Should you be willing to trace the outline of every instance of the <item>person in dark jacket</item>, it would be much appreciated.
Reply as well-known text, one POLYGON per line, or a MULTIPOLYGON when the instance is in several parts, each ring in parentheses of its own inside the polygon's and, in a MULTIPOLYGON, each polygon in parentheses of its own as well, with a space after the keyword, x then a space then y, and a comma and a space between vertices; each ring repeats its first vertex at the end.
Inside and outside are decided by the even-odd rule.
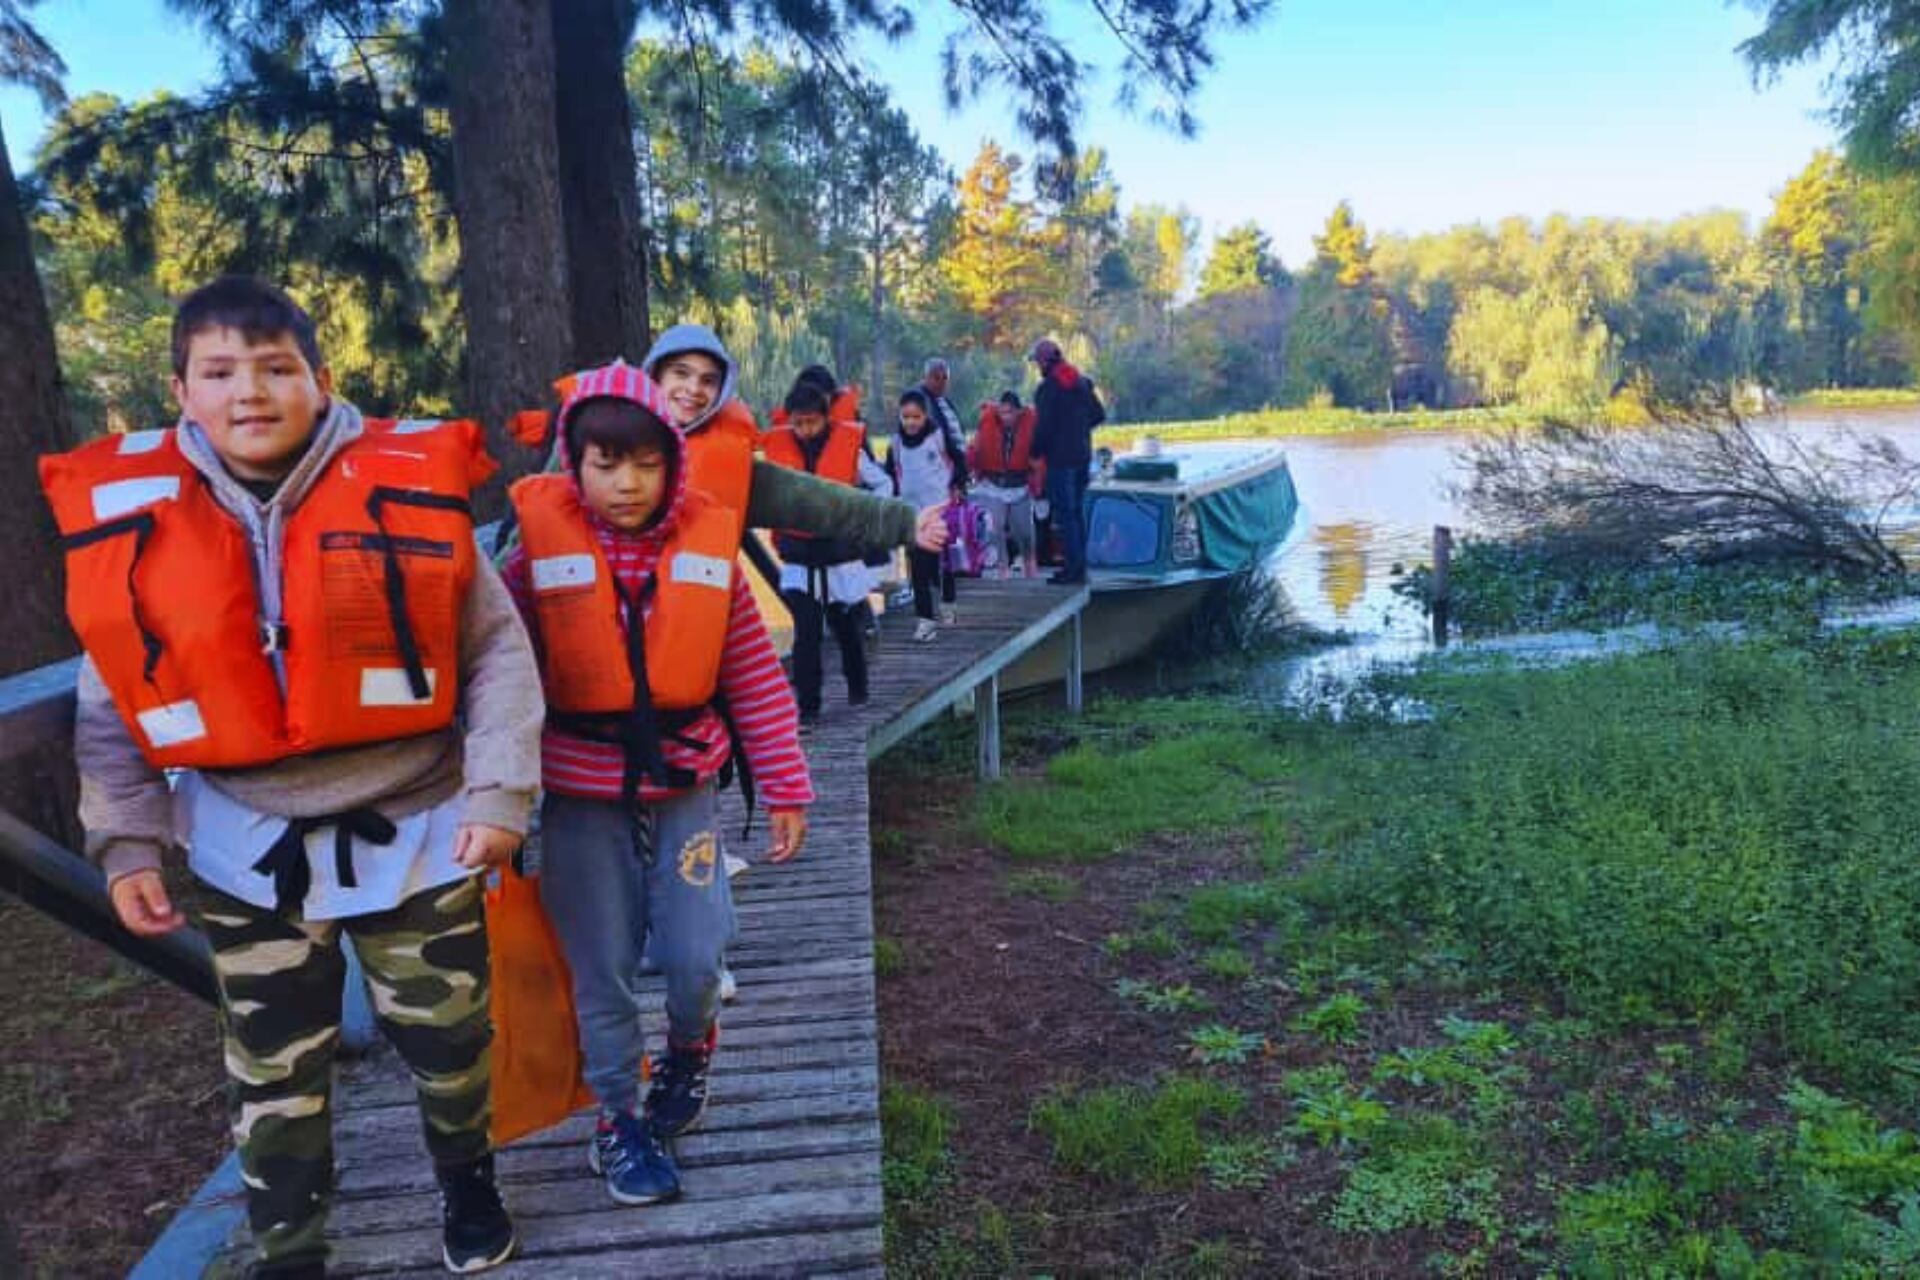
POLYGON ((1060 346, 1050 338, 1036 342, 1030 357, 1039 369, 1040 380, 1033 399, 1037 417, 1031 453, 1046 463, 1046 486, 1052 526, 1062 545, 1063 567, 1048 580, 1056 584, 1077 584, 1086 581, 1084 498, 1089 479, 1093 430, 1105 420, 1105 410, 1091 381, 1066 360, 1060 346))

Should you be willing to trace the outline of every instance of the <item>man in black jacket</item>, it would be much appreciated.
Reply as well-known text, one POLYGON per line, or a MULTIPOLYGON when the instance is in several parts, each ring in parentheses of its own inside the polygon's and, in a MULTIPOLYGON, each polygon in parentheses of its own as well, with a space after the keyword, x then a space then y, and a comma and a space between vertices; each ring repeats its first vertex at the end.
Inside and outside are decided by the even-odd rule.
POLYGON ((1048 580, 1056 584, 1078 584, 1086 581, 1086 532, 1083 507, 1090 469, 1093 431, 1105 418, 1105 411, 1092 382, 1066 361, 1057 342, 1045 338, 1035 344, 1030 357, 1040 371, 1040 382, 1034 394, 1036 421, 1032 453, 1047 462, 1047 493, 1053 530, 1061 537, 1064 566, 1048 580))

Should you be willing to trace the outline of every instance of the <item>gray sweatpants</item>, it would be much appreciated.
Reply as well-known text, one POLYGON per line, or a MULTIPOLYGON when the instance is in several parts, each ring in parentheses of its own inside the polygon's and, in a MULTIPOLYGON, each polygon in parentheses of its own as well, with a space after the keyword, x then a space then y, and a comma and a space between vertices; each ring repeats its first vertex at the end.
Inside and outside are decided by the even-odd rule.
POLYGON ((547 794, 542 809, 541 894, 572 971, 586 1081, 604 1108, 636 1110, 644 1037, 635 985, 643 957, 649 955, 666 979, 669 1034, 674 1043, 693 1044, 706 1038, 717 1010, 723 956, 735 933, 735 914, 719 848, 716 796, 710 786, 646 807, 645 848, 635 850, 631 819, 618 803, 547 794))

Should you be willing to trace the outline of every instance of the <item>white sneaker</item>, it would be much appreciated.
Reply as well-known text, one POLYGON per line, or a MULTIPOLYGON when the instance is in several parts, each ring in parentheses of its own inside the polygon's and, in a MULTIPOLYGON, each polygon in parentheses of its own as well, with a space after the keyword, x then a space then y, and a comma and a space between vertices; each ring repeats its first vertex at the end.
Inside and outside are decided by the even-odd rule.
POLYGON ((720 974, 719 985, 719 998, 724 1003, 733 1003, 737 997, 737 983, 730 969, 723 967, 720 974))
POLYGON ((939 620, 942 624, 950 626, 955 624, 957 614, 955 608, 951 605, 940 608, 939 620))
POLYGON ((929 642, 935 640, 938 634, 938 624, 930 619, 920 619, 916 624, 912 639, 917 642, 929 642))
POLYGON ((730 879, 747 870, 751 864, 745 859, 730 853, 723 853, 722 861, 725 872, 730 879))

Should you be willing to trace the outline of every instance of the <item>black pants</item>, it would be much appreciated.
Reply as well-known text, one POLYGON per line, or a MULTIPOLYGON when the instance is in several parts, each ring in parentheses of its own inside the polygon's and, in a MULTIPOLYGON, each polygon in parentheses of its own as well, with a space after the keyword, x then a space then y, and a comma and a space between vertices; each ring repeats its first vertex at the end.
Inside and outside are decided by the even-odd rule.
POLYGON ((868 690, 866 657, 859 613, 871 613, 864 601, 856 605, 824 604, 815 594, 789 591, 781 595, 793 619, 792 675, 798 709, 804 714, 818 714, 821 704, 822 669, 821 652, 823 626, 831 631, 840 650, 842 669, 851 703, 865 702, 868 690))
POLYGON ((920 618, 931 620, 936 617, 932 597, 937 582, 942 603, 953 604, 956 598, 955 578, 942 553, 925 550, 916 546, 908 549, 915 611, 920 618))

